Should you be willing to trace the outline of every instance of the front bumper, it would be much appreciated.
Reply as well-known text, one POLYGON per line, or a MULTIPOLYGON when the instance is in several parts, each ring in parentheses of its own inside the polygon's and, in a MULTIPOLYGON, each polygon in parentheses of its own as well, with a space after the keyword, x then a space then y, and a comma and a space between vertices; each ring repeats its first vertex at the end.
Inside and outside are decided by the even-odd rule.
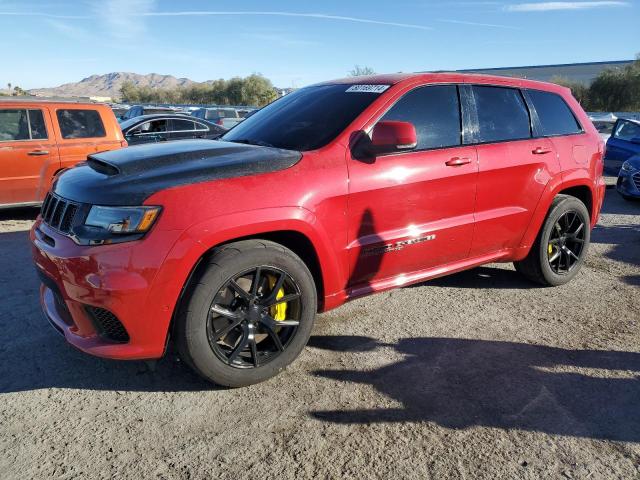
POLYGON ((43 311, 50 323, 74 346, 83 351, 96 356, 118 359, 148 359, 161 357, 165 349, 168 329, 177 297, 167 296, 166 279, 171 277, 164 260, 179 235, 177 231, 153 232, 142 240, 105 246, 80 246, 64 235, 60 234, 38 219, 30 232, 34 263, 41 279, 40 298, 43 311), (114 333, 109 315, 113 316, 125 331, 125 335, 114 333), (162 281, 157 281, 159 274, 163 269, 162 281))
POLYGON ((616 186, 617 191, 624 196, 640 198, 640 171, 628 172, 621 169, 618 178, 616 186))

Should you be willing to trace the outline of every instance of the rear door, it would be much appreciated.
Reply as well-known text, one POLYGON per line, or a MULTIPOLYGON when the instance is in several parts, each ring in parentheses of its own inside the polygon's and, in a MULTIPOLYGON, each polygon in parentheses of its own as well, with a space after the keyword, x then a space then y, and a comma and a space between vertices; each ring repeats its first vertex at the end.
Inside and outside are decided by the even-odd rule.
POLYGON ((456 85, 435 85, 415 88, 402 96, 380 120, 410 121, 416 128, 418 139, 417 150, 378 157, 369 161, 349 157, 349 252, 351 268, 349 287, 360 293, 372 288, 371 283, 383 279, 401 282, 403 275, 467 258, 471 244, 477 170, 475 147, 462 145, 460 104, 456 85))
MULTIPOLYGON (((103 119, 99 110, 88 106, 78 105, 67 105, 56 108, 54 118, 59 139, 59 148, 60 160, 62 168, 68 168, 78 163, 86 160, 88 155, 102 151, 110 150, 121 147, 120 139, 115 137, 118 133, 116 122, 108 122, 103 119)), ((114 113, 110 112, 111 117, 114 113)))
POLYGON ((31 203, 41 201, 49 188, 52 175, 59 167, 58 153, 49 115, 45 108, 17 107, 0 107, 0 204, 31 203))
POLYGON ((531 116, 522 93, 519 89, 499 86, 475 85, 465 87, 471 96, 471 103, 475 105, 476 119, 476 131, 472 141, 477 145, 479 169, 477 188, 475 223, 471 256, 475 257, 493 253, 517 246, 527 226, 549 180, 561 170, 552 142, 546 138, 534 138, 531 116))

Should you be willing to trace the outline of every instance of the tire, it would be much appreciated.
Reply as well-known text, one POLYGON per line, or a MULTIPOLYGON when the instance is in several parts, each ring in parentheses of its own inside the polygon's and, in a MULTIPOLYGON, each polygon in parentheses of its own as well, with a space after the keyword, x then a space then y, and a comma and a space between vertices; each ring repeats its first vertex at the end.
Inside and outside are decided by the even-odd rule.
POLYGON ((585 260, 590 240, 590 217, 586 206, 577 198, 566 195, 558 195, 553 201, 546 219, 538 234, 535 242, 526 258, 521 261, 514 262, 515 269, 528 279, 543 286, 558 286, 569 282, 577 275, 585 260), (566 244, 559 241, 569 249, 582 245, 578 254, 574 253, 569 260, 575 263, 564 271, 560 268, 557 272, 558 260, 551 262, 555 254, 560 254, 560 264, 570 255, 558 251, 561 247, 550 244, 557 241, 554 237, 559 235, 555 229, 558 221, 563 222, 567 219, 572 218, 571 214, 576 214, 575 219, 579 219, 583 226, 581 232, 582 236, 582 242, 575 240, 568 240, 566 244))
POLYGON ((317 309, 317 294, 313 278, 305 263, 292 251, 279 244, 264 240, 246 240, 226 245, 214 250, 211 256, 198 270, 190 284, 176 319, 176 342, 178 351, 183 360, 205 379, 222 386, 240 387, 262 382, 276 375, 296 359, 306 344, 311 333, 317 309), (238 321, 243 322, 216 341, 218 335, 238 321), (284 304, 272 298, 280 298, 287 292, 287 297, 296 297, 284 304), (260 279, 254 296, 251 295, 256 277, 260 279), (279 306, 264 307, 269 298, 279 306), (233 359, 233 353, 246 341, 248 342, 233 359), (274 308, 279 309, 284 305, 286 309, 273 314, 274 308), (238 289, 243 281, 246 287, 238 289), (280 278, 285 278, 279 288, 280 278), (223 300, 230 305, 221 305, 223 300))

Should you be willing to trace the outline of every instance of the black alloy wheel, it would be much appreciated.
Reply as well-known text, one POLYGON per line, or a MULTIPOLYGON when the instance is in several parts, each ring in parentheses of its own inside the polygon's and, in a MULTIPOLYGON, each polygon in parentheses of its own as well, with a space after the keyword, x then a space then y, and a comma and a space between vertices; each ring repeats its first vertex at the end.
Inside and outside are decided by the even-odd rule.
POLYGON ((568 273, 577 265, 580 260, 585 240, 585 235, 586 227, 578 212, 570 210, 562 214, 555 223, 548 242, 547 252, 549 265, 552 271, 560 276, 568 273))
POLYGON ((585 261, 590 241, 591 225, 591 217, 586 205, 582 200, 569 195, 559 194, 553 200, 545 220, 538 233, 537 238, 524 259, 514 262, 516 270, 532 281, 544 286, 557 286, 565 284, 573 279, 580 270, 585 261))
POLYGON ((217 293, 211 305, 207 322, 207 337, 212 350, 225 364, 237 368, 255 368, 266 364, 284 352, 293 338, 300 323, 301 305, 301 295, 300 288, 289 274, 273 266, 262 265, 243 272, 230 278, 217 293))
POLYGON ((269 240, 249 239, 226 244, 214 249, 197 268, 188 284, 175 321, 174 338, 180 357, 202 377, 216 384, 231 387, 247 386, 264 381, 277 375, 289 366, 301 353, 311 334, 318 306, 317 291, 314 278, 306 264, 296 253, 284 246, 269 240))

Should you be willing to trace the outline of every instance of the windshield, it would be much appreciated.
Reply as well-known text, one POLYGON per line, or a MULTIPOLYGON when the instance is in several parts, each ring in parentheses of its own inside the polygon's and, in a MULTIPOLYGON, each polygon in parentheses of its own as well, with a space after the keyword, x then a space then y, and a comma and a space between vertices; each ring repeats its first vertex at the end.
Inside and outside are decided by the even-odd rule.
MULTIPOLYGON (((221 139, 227 141, 273 146, 278 148, 301 151, 313 150, 323 147, 335 138, 381 94, 371 91, 358 91, 351 85, 320 85, 301 89, 285 96, 260 110, 226 133, 221 139)), ((385 91, 383 87, 377 90, 385 91)))

